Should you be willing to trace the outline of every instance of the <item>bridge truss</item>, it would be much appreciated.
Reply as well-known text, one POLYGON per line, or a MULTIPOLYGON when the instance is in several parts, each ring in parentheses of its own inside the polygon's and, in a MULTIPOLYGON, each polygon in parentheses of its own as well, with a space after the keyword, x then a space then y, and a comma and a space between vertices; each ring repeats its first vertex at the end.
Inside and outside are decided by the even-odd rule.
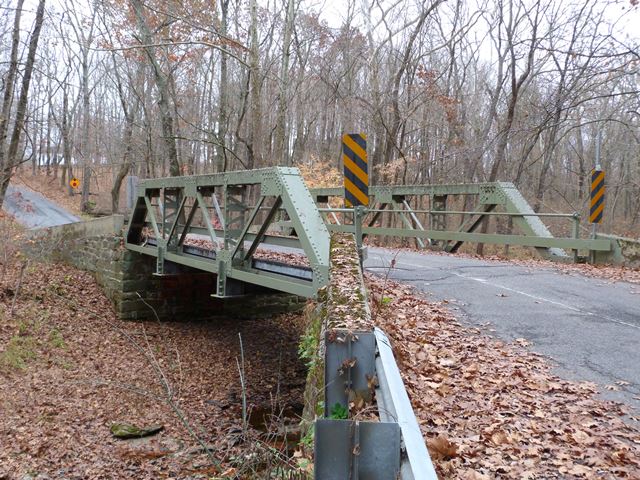
POLYGON ((344 190, 340 187, 311 189, 311 193, 330 231, 352 232, 359 236, 375 235, 414 238, 419 247, 438 246, 448 252, 455 252, 466 242, 528 246, 533 247, 546 258, 562 260, 571 260, 566 250, 572 250, 576 260, 579 250, 607 252, 611 250, 611 241, 604 239, 580 238, 580 216, 576 213, 536 213, 513 184, 505 182, 440 185, 374 186, 369 188, 369 207, 358 207, 354 209, 335 208, 336 203, 342 205, 344 190), (492 216, 509 217, 521 234, 485 233, 477 231, 485 220, 492 216), (564 219, 571 222, 572 237, 558 238, 553 236, 542 218, 564 219), (394 226, 399 218, 402 227, 394 226))
POLYGON ((139 183, 135 202, 125 239, 125 248, 156 258, 156 275, 173 275, 185 267, 218 275, 215 296, 221 298, 245 294, 252 287, 260 287, 312 298, 319 288, 327 284, 329 267, 329 233, 297 168, 274 167, 264 169, 195 176, 162 178, 145 180, 139 183), (306 255, 293 265, 276 260, 269 252, 280 247, 299 247, 306 255), (288 221, 296 236, 274 236, 270 232, 276 220, 288 221))

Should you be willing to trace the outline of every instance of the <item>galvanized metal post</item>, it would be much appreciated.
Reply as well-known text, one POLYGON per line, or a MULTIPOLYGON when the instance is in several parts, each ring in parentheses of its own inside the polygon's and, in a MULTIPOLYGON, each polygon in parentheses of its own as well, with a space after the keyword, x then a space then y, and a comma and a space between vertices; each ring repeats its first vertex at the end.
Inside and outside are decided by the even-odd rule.
MULTIPOLYGON (((446 211, 447 207, 447 194, 436 194, 430 196, 430 209, 432 213, 430 215, 431 230, 441 230, 445 231, 447 227, 447 222, 446 215, 437 213, 439 211, 446 211)), ((431 245, 437 245, 438 241, 431 239, 431 245)), ((446 242, 439 242, 444 244, 446 242)))
MULTIPOLYGON (((596 142, 595 157, 595 163, 594 170, 597 171, 601 170, 600 157, 601 146, 602 136, 602 131, 599 125, 598 128, 598 133, 596 142)), ((592 221, 592 227, 591 238, 595 240, 597 237, 597 227, 599 223, 592 221)), ((596 258, 596 253, 594 250, 590 250, 589 255, 590 263, 595 264, 596 258)))
MULTIPOLYGON (((572 238, 574 239, 578 239, 579 237, 580 218, 580 214, 578 212, 574 212, 573 215, 573 227, 572 238)), ((574 249, 573 250, 573 255, 574 263, 577 263, 578 259, 578 249, 576 248, 574 249)))
POLYGON ((354 216, 355 238, 361 266, 362 268, 364 251, 363 250, 363 234, 362 227, 363 219, 366 213, 366 208, 361 205, 354 207, 354 216))

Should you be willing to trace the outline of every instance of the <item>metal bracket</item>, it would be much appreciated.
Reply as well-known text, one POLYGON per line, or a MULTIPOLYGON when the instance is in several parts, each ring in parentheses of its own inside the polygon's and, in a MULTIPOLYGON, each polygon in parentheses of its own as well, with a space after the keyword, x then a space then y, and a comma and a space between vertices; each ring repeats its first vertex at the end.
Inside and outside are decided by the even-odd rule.
POLYGON ((349 402, 360 398, 369 403, 372 398, 372 384, 374 386, 376 341, 373 332, 353 332, 346 330, 332 330, 326 332, 325 339, 326 350, 325 371, 325 417, 329 417, 333 406, 339 404, 348 409, 349 402))

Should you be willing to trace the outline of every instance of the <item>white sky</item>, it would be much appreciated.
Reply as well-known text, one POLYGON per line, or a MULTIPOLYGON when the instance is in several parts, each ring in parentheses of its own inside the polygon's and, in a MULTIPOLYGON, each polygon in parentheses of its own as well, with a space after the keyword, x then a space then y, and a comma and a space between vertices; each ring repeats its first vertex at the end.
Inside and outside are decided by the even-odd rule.
MULTIPOLYGON (((631 39, 640 40, 640 6, 631 7, 630 0, 603 0, 609 4, 606 11, 611 22, 618 21, 619 30, 622 35, 631 39)), ((321 17, 332 27, 340 27, 346 18, 344 0, 305 0, 305 5, 310 6, 321 12, 321 17)), ((361 0, 356 0, 358 8, 362 4, 361 0)), ((385 4, 391 3, 383 0, 382 3, 385 4)), ((406 0, 407 5, 411 3, 410 0, 406 0)), ((369 4, 371 0, 364 0, 369 4)))

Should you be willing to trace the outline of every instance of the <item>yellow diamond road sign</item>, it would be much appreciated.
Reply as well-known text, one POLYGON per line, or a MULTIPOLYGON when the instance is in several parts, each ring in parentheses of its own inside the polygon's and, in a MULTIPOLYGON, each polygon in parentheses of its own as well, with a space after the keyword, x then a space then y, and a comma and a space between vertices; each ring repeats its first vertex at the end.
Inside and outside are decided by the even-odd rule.
POLYGON ((73 177, 70 181, 69 183, 72 188, 78 188, 80 184, 80 182, 77 178, 73 177))

